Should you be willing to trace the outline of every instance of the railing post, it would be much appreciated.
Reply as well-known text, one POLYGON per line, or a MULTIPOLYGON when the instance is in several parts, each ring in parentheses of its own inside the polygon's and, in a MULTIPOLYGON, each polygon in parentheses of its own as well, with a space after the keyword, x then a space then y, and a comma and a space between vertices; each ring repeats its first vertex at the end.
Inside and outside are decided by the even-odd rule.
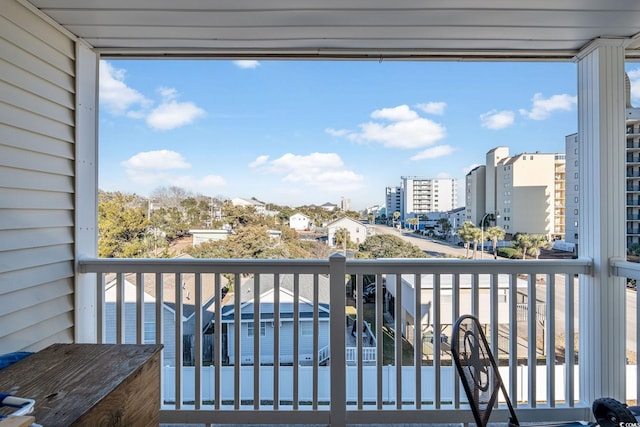
POLYGON ((345 319, 346 299, 345 295, 346 258, 341 254, 334 254, 329 258, 330 282, 330 388, 331 395, 330 400, 330 426, 335 427, 346 427, 346 361, 345 348, 346 344, 345 331, 345 319))
POLYGON ((579 257, 593 259, 593 274, 580 276, 579 301, 580 400, 588 406, 595 398, 606 396, 625 401, 626 383, 626 290, 623 278, 609 276, 609 260, 626 256, 625 219, 625 120, 626 116, 624 83, 625 63, 625 48, 621 40, 601 38, 581 50, 577 57, 578 71, 578 126, 580 142, 579 161, 579 187, 580 236, 579 257))

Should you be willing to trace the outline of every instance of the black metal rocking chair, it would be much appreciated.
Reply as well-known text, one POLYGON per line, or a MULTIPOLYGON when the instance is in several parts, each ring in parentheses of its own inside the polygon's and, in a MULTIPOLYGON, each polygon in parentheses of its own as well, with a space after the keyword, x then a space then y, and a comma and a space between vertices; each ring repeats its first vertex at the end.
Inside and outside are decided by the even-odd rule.
MULTIPOLYGON (((463 315, 456 322, 453 329, 451 344, 451 350, 455 364, 475 420, 478 427, 486 427, 492 412, 501 391, 509 411, 509 427, 520 425, 495 361, 479 321, 471 315, 463 315)), ((584 426, 586 424, 575 422, 545 423, 540 425, 545 427, 556 426, 584 426)))

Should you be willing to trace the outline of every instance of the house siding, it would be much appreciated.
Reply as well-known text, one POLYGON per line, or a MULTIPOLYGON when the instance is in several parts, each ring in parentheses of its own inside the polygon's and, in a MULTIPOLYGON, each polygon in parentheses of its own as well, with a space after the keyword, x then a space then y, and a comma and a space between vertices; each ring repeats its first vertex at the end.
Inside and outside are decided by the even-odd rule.
MULTIPOLYGON (((163 355, 164 365, 175 366, 175 313, 164 306, 162 315, 163 317, 163 355)), ((124 304, 124 344, 136 344, 136 303, 127 303, 124 304)), ((117 343, 116 336, 116 304, 107 302, 105 308, 105 343, 117 343)), ((144 322, 152 322, 156 323, 155 314, 155 302, 149 302, 144 304, 144 322)))
POLYGON ((36 351, 56 342, 72 342, 74 338, 74 261, 75 89, 75 42, 62 32, 16 1, 3 1, 0 15, 0 91, 0 353, 22 350, 36 351))
MULTIPOLYGON (((280 344, 279 359, 281 363, 293 363, 293 322, 289 321, 282 321, 279 329, 280 337, 280 344)), ((274 355, 274 328, 271 321, 266 321, 265 335, 260 338, 260 353, 261 363, 273 363, 274 355)), ((253 364, 254 349, 253 344, 254 337, 248 335, 248 323, 244 321, 241 325, 240 342, 240 349, 241 355, 240 360, 242 364, 253 364)), ((299 355, 300 361, 312 360, 313 356, 313 342, 315 335, 304 335, 300 329, 299 334, 299 355)), ((235 350, 234 346, 235 340, 234 325, 229 323, 228 330, 228 348, 229 364, 235 364, 235 350)), ((318 324, 319 329, 318 336, 319 347, 321 348, 327 345, 329 341, 329 327, 327 321, 323 321, 318 324)), ((306 322, 311 321, 301 321, 301 323, 306 322)))

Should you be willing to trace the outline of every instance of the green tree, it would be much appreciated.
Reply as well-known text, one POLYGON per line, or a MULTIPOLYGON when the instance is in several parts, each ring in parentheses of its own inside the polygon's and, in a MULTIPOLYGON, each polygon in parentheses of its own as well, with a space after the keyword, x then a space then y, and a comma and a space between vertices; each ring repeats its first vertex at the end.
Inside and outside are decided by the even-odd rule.
POLYGON ((242 226, 253 225, 260 225, 265 224, 265 219, 258 214, 253 206, 234 206, 231 201, 226 201, 223 206, 222 211, 223 216, 228 223, 235 229, 242 226))
POLYGON ((120 193, 112 193, 110 197, 98 203, 98 256, 105 258, 128 258, 145 257, 148 246, 145 240, 146 233, 149 224, 146 218, 146 213, 143 208, 132 206, 136 196, 120 193))
MULTIPOLYGON (((470 243, 475 240, 477 234, 475 230, 481 231, 470 221, 465 221, 462 225, 458 231, 458 236, 466 243, 464 244, 466 251, 465 257, 469 259, 469 247, 470 243)), ((474 252, 475 254, 475 247, 474 252)))
POLYGON ((532 245, 532 243, 530 235, 526 234, 518 234, 515 239, 515 247, 521 251, 522 253, 522 259, 525 259, 528 252, 532 245))
POLYGON ((350 233, 349 232, 346 228, 338 228, 335 233, 335 246, 338 247, 342 247, 344 250, 351 245, 350 233))
POLYGON ((389 234, 382 234, 368 237, 359 247, 359 253, 355 254, 359 258, 373 259, 382 258, 424 258, 429 257, 417 246, 407 242, 395 235, 389 234))
POLYGON ((450 231, 452 227, 451 224, 447 218, 440 218, 437 222, 442 232, 445 236, 448 236, 450 231))
POLYGON ((501 227, 497 226, 493 226, 488 228, 485 232, 487 239, 492 241, 493 249, 494 259, 497 259, 497 245, 498 241, 504 239, 505 235, 505 231, 501 227))
POLYGON ((473 259, 476 259, 477 255, 478 245, 485 242, 481 242, 481 241, 482 237, 482 232, 481 228, 477 227, 473 227, 475 228, 471 229, 473 246, 473 259))
POLYGON ((541 249, 546 249, 550 247, 550 243, 548 241, 546 236, 542 235, 530 235, 530 253, 535 256, 536 259, 539 259, 541 249))
POLYGON ((411 218, 407 219, 407 223, 414 227, 414 231, 417 230, 417 226, 419 223, 419 219, 415 217, 413 218, 411 218))

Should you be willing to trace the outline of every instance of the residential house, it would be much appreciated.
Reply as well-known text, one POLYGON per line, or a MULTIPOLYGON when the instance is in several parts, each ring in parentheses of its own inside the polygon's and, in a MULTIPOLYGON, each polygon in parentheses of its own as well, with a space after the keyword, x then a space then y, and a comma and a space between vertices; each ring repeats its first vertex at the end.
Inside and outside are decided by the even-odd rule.
MULTIPOLYGON (((155 274, 147 274, 143 275, 144 315, 144 330, 143 343, 156 343, 155 333, 157 321, 155 310, 156 299, 161 298, 162 303, 162 342, 164 346, 164 365, 175 366, 176 348, 175 340, 176 320, 176 297, 178 293, 182 299, 180 320, 182 324, 183 339, 182 344, 183 363, 190 364, 194 361, 194 345, 196 330, 195 320, 196 306, 196 276, 192 274, 180 274, 180 289, 176 289, 176 273, 161 274, 162 285, 160 289, 161 297, 155 274)), ((113 343, 117 342, 116 335, 117 326, 116 319, 118 295, 122 293, 124 297, 124 322, 122 329, 124 336, 123 343, 136 343, 136 322, 137 278, 135 274, 124 274, 122 283, 123 291, 118 288, 118 278, 115 274, 108 276, 105 281, 105 330, 106 342, 113 343)), ((214 315, 213 306, 215 291, 215 278, 213 274, 200 274, 202 322, 200 333, 205 331, 214 315)), ((213 342, 210 336, 204 336, 203 352, 204 360, 211 360, 213 342)), ((221 292, 226 293, 227 279, 221 276, 221 292)), ((178 259, 187 259, 192 257, 182 254, 178 259)))
POLYGON ((302 213, 298 212, 289 218, 289 224, 290 228, 301 231, 310 229, 312 225, 311 218, 310 218, 302 213))
MULTIPOLYGON (((279 276, 279 302, 280 306, 278 323, 276 324, 274 309, 275 291, 273 275, 259 275, 260 327, 260 364, 272 364, 274 360, 274 329, 278 329, 280 338, 279 359, 282 364, 294 363, 293 337, 294 327, 294 304, 297 295, 299 319, 299 363, 307 363, 313 361, 313 336, 318 335, 319 357, 325 360, 328 356, 329 330, 329 278, 322 275, 318 277, 318 330, 314 331, 313 325, 314 305, 314 277, 309 275, 299 275, 298 295, 294 289, 294 276, 289 274, 279 276)), ((240 326, 240 354, 239 359, 241 364, 254 364, 254 328, 255 276, 246 279, 241 285, 240 326)), ((235 319, 238 314, 232 298, 227 298, 227 303, 222 308, 223 338, 223 359, 230 364, 236 364, 235 345, 235 319)))
POLYGON ((215 229, 217 230, 199 229, 189 230, 189 232, 192 236, 192 242, 193 246, 206 242, 211 241, 215 241, 226 240, 228 236, 233 232, 230 228, 228 229, 215 229))
POLYGON ((356 244, 363 243, 366 239, 374 230, 374 228, 368 225, 349 217, 345 217, 332 221, 327 225, 328 239, 328 245, 332 247, 336 247, 336 232, 340 229, 345 229, 348 231, 351 242, 356 244))
POLYGON ((255 207, 256 213, 264 215, 267 211, 265 204, 259 201, 254 199, 235 198, 231 200, 233 206, 250 207, 255 207))
MULTIPOLYGON (((439 283, 440 297, 436 308, 434 298, 434 275, 426 274, 420 276, 420 313, 416 313, 415 291, 416 277, 412 275, 402 275, 402 305, 398 310, 395 306, 398 291, 397 275, 386 275, 386 291, 388 295, 388 310, 391 316, 399 312, 402 334, 412 342, 416 327, 420 326, 424 338, 429 341, 431 336, 451 335, 451 327, 455 320, 452 295, 454 279, 453 275, 446 274, 439 277, 439 283)), ((479 276, 476 283, 472 285, 472 276, 462 275, 456 279, 459 294, 458 309, 464 312, 471 312, 471 305, 474 303, 472 289, 477 286, 478 290, 478 302, 477 315, 481 323, 489 324, 493 307, 490 301, 491 278, 487 276, 479 276)), ((510 278, 505 276, 498 276, 496 284, 497 292, 497 323, 508 328, 509 320, 509 300, 510 278)), ((527 280, 517 279, 516 288, 518 302, 526 302, 527 280)), ((527 315, 526 311, 517 313, 523 316, 527 315)), ((517 310, 521 310, 524 306, 520 306, 517 310)))
POLYGON ((328 202, 321 205, 321 208, 331 212, 337 209, 338 207, 338 205, 328 202))

